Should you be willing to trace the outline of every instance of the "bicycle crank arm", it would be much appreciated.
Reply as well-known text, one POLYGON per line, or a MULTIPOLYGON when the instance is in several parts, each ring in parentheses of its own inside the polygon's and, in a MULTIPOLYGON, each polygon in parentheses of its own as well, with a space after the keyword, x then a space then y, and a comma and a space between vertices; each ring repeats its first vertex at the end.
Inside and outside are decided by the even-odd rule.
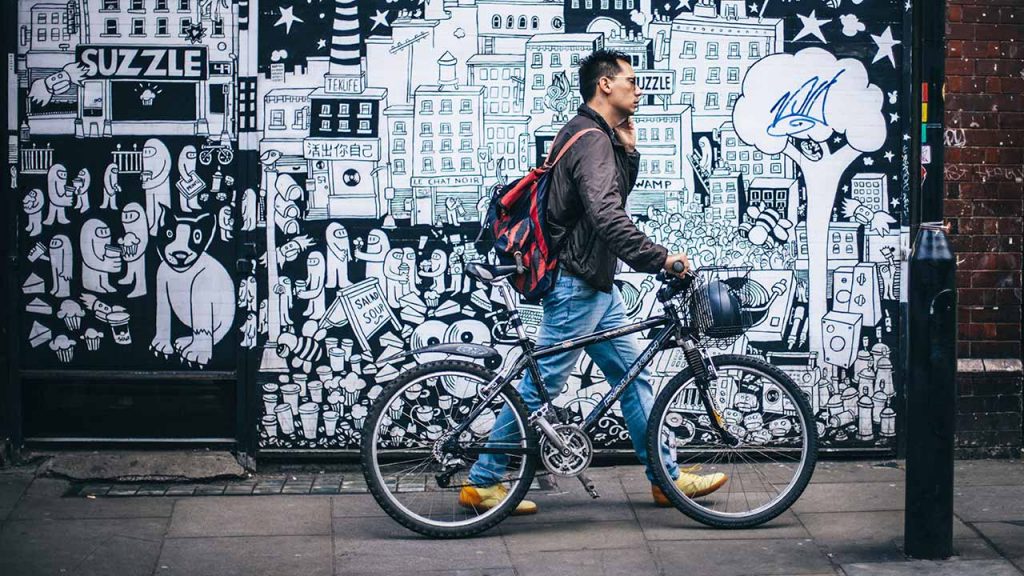
POLYGON ((591 478, 582 472, 577 475, 577 477, 588 494, 594 499, 599 498, 599 494, 591 478))

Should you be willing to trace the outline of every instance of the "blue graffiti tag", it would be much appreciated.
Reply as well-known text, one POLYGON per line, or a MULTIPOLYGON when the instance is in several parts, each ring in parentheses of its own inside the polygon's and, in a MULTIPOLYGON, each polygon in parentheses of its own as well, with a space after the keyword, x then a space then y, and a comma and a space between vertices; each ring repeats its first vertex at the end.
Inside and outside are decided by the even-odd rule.
POLYGON ((840 70, 829 82, 823 82, 816 76, 808 80, 795 92, 786 92, 775 104, 770 111, 775 113, 775 118, 766 131, 772 136, 785 136, 799 134, 807 131, 819 124, 828 126, 825 110, 825 105, 829 91, 846 70, 840 70))

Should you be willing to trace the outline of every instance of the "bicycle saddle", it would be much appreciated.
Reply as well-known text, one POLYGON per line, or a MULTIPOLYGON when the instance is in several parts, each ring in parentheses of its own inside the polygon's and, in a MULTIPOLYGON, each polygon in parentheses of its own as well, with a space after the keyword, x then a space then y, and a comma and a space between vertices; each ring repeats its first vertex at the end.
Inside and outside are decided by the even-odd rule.
POLYGON ((478 280, 490 284, 495 283, 517 272, 517 265, 492 265, 473 262, 466 265, 466 271, 469 275, 478 280))

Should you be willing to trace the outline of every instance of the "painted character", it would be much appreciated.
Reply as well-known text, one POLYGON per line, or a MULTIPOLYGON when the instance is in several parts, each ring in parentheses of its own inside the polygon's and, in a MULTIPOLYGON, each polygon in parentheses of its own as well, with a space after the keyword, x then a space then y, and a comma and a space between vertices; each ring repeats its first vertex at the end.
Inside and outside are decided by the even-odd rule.
POLYGON ((121 218, 124 234, 118 241, 121 246, 124 260, 126 264, 126 275, 117 281, 119 285, 132 285, 132 290, 128 295, 129 299, 145 295, 147 290, 145 255, 149 240, 148 228, 143 207, 134 201, 125 206, 121 218))
POLYGON ((427 288, 439 293, 444 291, 443 281, 443 277, 446 270, 448 260, 444 251, 440 249, 435 249, 432 253, 430 259, 420 263, 420 276, 430 279, 430 284, 427 288))
POLYGON ((170 153, 165 144, 159 139, 152 138, 146 141, 143 150, 143 159, 142 186, 146 193, 146 214, 150 235, 156 236, 162 207, 169 210, 171 204, 169 179, 171 158, 170 153))
POLYGON ((117 194, 122 190, 119 184, 119 167, 114 163, 110 163, 106 168, 104 174, 104 196, 101 204, 101 208, 114 210, 118 210, 117 201, 117 194))
POLYGON ((73 277, 73 252, 69 238, 64 235, 56 235, 49 242, 49 259, 52 271, 52 287, 50 294, 58 298, 70 298, 70 284, 73 277))
POLYGON ((406 294, 404 284, 406 274, 402 268, 403 264, 404 266, 402 248, 396 248, 388 251, 384 261, 384 270, 382 280, 388 305, 394 308, 399 308, 401 305, 399 298, 406 294))
POLYGON ((26 230, 31 238, 38 235, 42 232, 42 212, 45 203, 45 199, 42 190, 36 188, 29 191, 25 196, 23 200, 23 208, 27 216, 28 224, 26 230))
POLYGON ((454 293, 459 293, 468 292, 471 288, 468 276, 465 275, 465 248, 461 245, 456 245, 449 257, 448 265, 451 277, 451 286, 450 291, 454 293))
POLYGON ((49 212, 43 224, 49 226, 56 222, 60 224, 69 224, 66 214, 66 209, 73 206, 75 197, 73 189, 67 189, 67 169, 61 164, 55 164, 50 167, 47 176, 47 194, 49 202, 49 212))
POLYGON ((90 208, 90 203, 88 193, 89 188, 91 184, 91 175, 87 168, 81 168, 73 182, 74 187, 76 191, 76 200, 80 213, 86 213, 90 208))
POLYGON ((241 209, 242 219, 241 229, 246 232, 253 231, 257 226, 258 216, 257 212, 258 208, 258 201, 256 192, 252 188, 248 188, 243 192, 241 209))
POLYGON ((233 282, 224 266, 206 252, 216 228, 215 218, 208 213, 193 217, 181 217, 164 210, 156 241, 162 262, 157 272, 156 298, 157 302, 156 332, 151 344, 152 351, 169 357, 178 354, 183 362, 205 366, 212 357, 214 347, 227 333, 233 324, 235 311, 233 282), (191 330, 190 334, 172 340, 171 313, 191 330))
POLYGON ((293 291, 291 279, 287 277, 281 277, 274 289, 274 293, 278 299, 279 321, 282 331, 286 331, 292 327, 293 323, 291 319, 291 309, 293 302, 293 291))
POLYGON ((390 243, 383 230, 375 229, 369 232, 366 245, 364 251, 361 239, 356 239, 356 246, 355 257, 366 262, 366 278, 384 278, 385 259, 390 249, 390 243))
POLYGON ((348 275, 348 265, 351 260, 351 250, 348 232, 342 224, 333 222, 328 225, 326 232, 327 258, 327 267, 326 288, 343 288, 351 284, 348 275))
POLYGON ((323 253, 316 251, 311 251, 307 257, 307 277, 304 290, 299 290, 296 295, 300 299, 309 300, 303 315, 316 321, 323 317, 325 310, 325 296, 324 292, 325 276, 325 265, 323 253))
POLYGON ((80 238, 80 247, 82 254, 82 283, 85 290, 100 293, 112 293, 116 291, 109 281, 109 274, 121 272, 121 260, 120 251, 110 243, 111 233, 110 229, 105 223, 98 219, 90 219, 82 226, 80 238))
POLYGON ((195 147, 191 145, 186 145, 179 154, 177 164, 179 175, 179 180, 176 186, 179 192, 179 204, 182 211, 187 213, 201 208, 199 201, 199 192, 205 188, 205 184, 196 173, 197 161, 197 153, 195 147))
POLYGON ((225 205, 218 210, 217 219, 220 240, 225 242, 232 239, 232 229, 234 226, 234 220, 232 208, 230 205, 225 205))

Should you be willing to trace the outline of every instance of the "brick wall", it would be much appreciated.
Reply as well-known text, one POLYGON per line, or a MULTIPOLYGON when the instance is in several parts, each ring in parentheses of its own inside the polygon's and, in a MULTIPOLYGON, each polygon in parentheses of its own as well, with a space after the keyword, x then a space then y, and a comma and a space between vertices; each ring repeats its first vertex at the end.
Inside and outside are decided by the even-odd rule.
POLYGON ((1022 218, 1024 214, 1024 36, 1024 4, 1019 0, 948 0, 947 20, 945 167, 945 217, 954 225, 952 240, 959 262, 959 356, 963 358, 1019 358, 1021 354, 1021 304, 1022 218))
POLYGON ((989 360, 967 359, 960 360, 957 379, 958 399, 956 422, 957 430, 956 447, 957 457, 970 458, 993 456, 1000 457, 1021 456, 1022 438, 1022 373, 1020 360, 989 360))

